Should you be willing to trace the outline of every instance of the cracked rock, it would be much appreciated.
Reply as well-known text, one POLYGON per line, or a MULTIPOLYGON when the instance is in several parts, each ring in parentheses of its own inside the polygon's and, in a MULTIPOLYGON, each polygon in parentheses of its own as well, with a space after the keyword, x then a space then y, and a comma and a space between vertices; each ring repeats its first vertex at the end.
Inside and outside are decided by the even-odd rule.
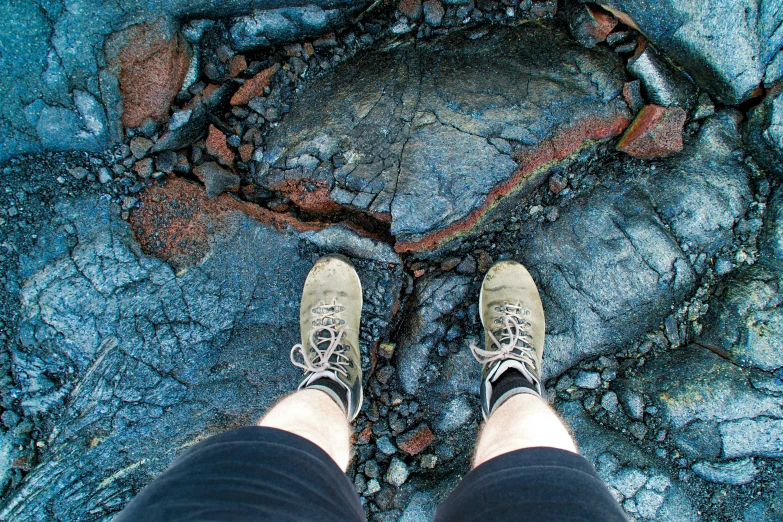
POLYGON ((331 199, 343 206, 353 207, 391 221, 391 233, 397 237, 397 251, 426 248, 472 226, 496 199, 512 190, 531 190, 545 179, 539 168, 543 163, 568 157, 587 140, 616 136, 628 123, 629 113, 622 96, 623 74, 618 58, 608 51, 587 51, 553 30, 526 24, 518 29, 497 29, 474 41, 463 31, 418 46, 402 45, 384 52, 363 56, 341 66, 306 90, 282 123, 271 131, 258 182, 273 191, 285 180, 304 179, 329 184, 331 199), (303 164, 302 158, 317 158, 303 164))

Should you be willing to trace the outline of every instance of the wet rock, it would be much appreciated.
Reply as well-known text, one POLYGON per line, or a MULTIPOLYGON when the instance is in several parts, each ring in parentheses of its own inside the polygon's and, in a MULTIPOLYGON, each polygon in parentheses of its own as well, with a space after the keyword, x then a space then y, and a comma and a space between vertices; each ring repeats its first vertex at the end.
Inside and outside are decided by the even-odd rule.
POLYGON ((205 185, 207 195, 211 199, 216 197, 226 190, 235 190, 239 189, 240 177, 224 169, 214 162, 207 162, 194 168, 193 171, 205 185))
POLYGON ((770 94, 764 102, 751 111, 745 127, 745 135, 746 141, 755 159, 768 171, 779 176, 783 176, 783 95, 770 94))
POLYGON ((757 2, 713 0, 687 6, 676 0, 601 0, 597 2, 611 9, 623 21, 641 30, 659 50, 672 57, 704 88, 722 102, 731 105, 748 98, 765 77, 772 83, 781 77, 771 64, 779 59, 783 36, 778 29, 781 20, 778 2, 757 2))
POLYGON ((122 97, 122 123, 127 127, 138 127, 149 121, 160 122, 166 120, 172 102, 181 88, 190 63, 192 52, 189 45, 177 32, 177 27, 170 19, 162 18, 153 24, 141 24, 132 26, 125 30, 114 34, 108 39, 105 47, 107 66, 107 70, 119 79, 119 87, 122 97))
POLYGON ((660 57, 651 46, 647 45, 641 53, 639 53, 629 60, 627 67, 630 73, 639 78, 644 88, 644 92, 649 102, 653 104, 665 107, 679 107, 686 110, 690 110, 696 102, 698 92, 697 88, 687 76, 664 58, 660 57))
POLYGON ((582 358, 607 352, 626 345, 639 336, 659 326, 673 305, 677 305, 695 289, 696 277, 689 259, 679 246, 689 242, 692 252, 704 252, 708 258, 733 239, 733 225, 746 212, 752 198, 748 181, 748 169, 734 154, 740 147, 736 121, 732 113, 721 113, 705 122, 698 137, 687 143, 683 152, 656 164, 656 169, 616 184, 610 183, 597 187, 582 203, 562 208, 558 220, 550 224, 528 223, 521 230, 520 246, 514 257, 531 270, 540 290, 547 315, 547 355, 542 366, 545 379, 558 375, 582 358), (594 276, 601 273, 602 283, 597 285, 594 276))
POLYGON ((567 18, 571 35, 585 47, 592 48, 598 43, 605 41, 607 37, 612 31, 618 23, 618 20, 613 16, 599 7, 589 4, 584 4, 573 2, 569 2, 566 7, 565 14, 567 18))
POLYGON ((322 179, 330 185, 330 198, 340 205, 354 207, 386 219, 391 218, 391 233, 397 238, 397 251, 427 248, 474 226, 491 203, 509 191, 527 191, 545 180, 545 171, 538 168, 546 161, 561 159, 573 153, 587 139, 601 139, 617 134, 628 124, 628 111, 621 95, 623 75, 616 56, 604 51, 587 52, 559 33, 530 25, 518 29, 499 29, 473 41, 464 31, 424 44, 399 46, 387 52, 362 56, 320 79, 302 94, 290 114, 271 132, 258 183, 273 191, 285 179, 322 179), (302 166, 299 157, 318 158, 312 165, 302 166), (549 79, 555 70, 562 71, 554 85, 549 79), (332 171, 330 157, 337 157, 340 165, 332 171), (501 55, 493 51, 499 48, 506 49, 501 55), (480 66, 474 56, 482 56, 480 66))
POLYGON ((711 462, 701 461, 694 464, 692 468, 695 473, 710 482, 733 485, 740 485, 752 482, 757 475, 759 470, 751 458, 741 459, 741 460, 722 462, 711 462))
MULTIPOLYGON (((301 285, 318 253, 305 254, 296 228, 278 229, 260 221, 265 215, 248 216, 237 203, 207 199, 199 188, 179 190, 187 182, 172 180, 149 196, 142 192, 142 206, 132 211, 133 233, 128 223, 111 212, 109 204, 93 199, 58 205, 58 215, 74 225, 76 237, 54 256, 41 251, 26 265, 31 271, 22 291, 23 322, 18 325, 19 342, 15 344, 15 371, 26 384, 18 399, 25 413, 40 420, 47 446, 38 453, 36 464, 2 508, 1 520, 74 519, 88 512, 99 518, 109 518, 186 447, 208 435, 254 422, 277 398, 295 388, 301 373, 288 362, 286 351, 298 340, 298 311, 301 285), (163 258, 159 244, 171 236, 173 245, 204 243, 205 255, 174 270, 168 263, 143 253, 137 240, 163 258)), ((367 313, 360 344, 363 355, 368 358, 373 344, 388 333, 388 324, 399 289, 400 272, 389 271, 386 263, 353 259, 363 283, 367 313)))
POLYGON ((654 158, 668 155, 681 151, 683 146, 682 135, 687 114, 682 108, 667 108, 655 105, 648 105, 641 110, 634 121, 617 144, 617 149, 638 158, 654 158))
POLYGON ((230 99, 231 105, 247 105, 252 99, 265 93, 265 89, 269 86, 271 78, 280 68, 280 64, 276 63, 275 64, 262 70, 244 83, 230 99))

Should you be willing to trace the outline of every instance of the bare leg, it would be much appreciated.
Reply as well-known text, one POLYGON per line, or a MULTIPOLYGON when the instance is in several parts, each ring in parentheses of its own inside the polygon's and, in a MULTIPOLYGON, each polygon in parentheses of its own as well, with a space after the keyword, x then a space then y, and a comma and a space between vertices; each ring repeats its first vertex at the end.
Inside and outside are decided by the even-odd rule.
POLYGON ((272 407, 259 422, 258 426, 271 427, 286 431, 302 437, 312 442, 324 450, 342 470, 346 470, 348 466, 350 457, 350 442, 351 430, 344 411, 325 393, 315 389, 303 389, 288 396, 272 407))
POLYGON ((536 447, 548 447, 566 450, 575 453, 579 453, 569 433, 557 415, 541 397, 531 394, 519 394, 510 398, 496 409, 489 418, 478 440, 473 468, 497 456, 520 449, 536 447))

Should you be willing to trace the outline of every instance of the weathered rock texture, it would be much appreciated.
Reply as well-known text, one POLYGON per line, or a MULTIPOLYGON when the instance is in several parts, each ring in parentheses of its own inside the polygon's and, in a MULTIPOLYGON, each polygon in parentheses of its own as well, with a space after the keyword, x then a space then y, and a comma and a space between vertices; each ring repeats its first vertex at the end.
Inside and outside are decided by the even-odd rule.
POLYGON ((720 285, 709 304, 710 308, 706 318, 706 329, 699 341, 728 353, 737 364, 772 371, 783 367, 783 189, 778 187, 768 205, 764 227, 759 239, 760 249, 758 262, 751 266, 744 266, 720 285))
POLYGON ((615 185, 600 186, 580 205, 571 205, 554 224, 536 225, 525 231, 527 237, 520 246, 519 259, 531 269, 541 290, 549 327, 544 372, 548 376, 557 375, 580 358, 622 346, 661 323, 671 306, 679 303, 695 289, 699 275, 704 269, 703 261, 732 240, 734 223, 744 215, 752 199, 748 179, 748 168, 735 156, 740 144, 735 114, 723 113, 705 123, 698 138, 687 145, 682 153, 657 163, 655 170, 615 185))
POLYGON ((689 346, 680 350, 669 351, 644 368, 637 376, 617 384, 620 390, 642 391, 645 403, 652 403, 658 410, 676 445, 690 458, 722 461, 751 456, 783 457, 783 404, 780 400, 779 385, 772 374, 745 370, 701 347, 689 346), (689 377, 684 379, 671 379, 673 373, 689 377))
POLYGON ((628 125, 630 114, 622 98, 623 76, 620 61, 609 52, 584 49, 556 31, 529 24, 517 29, 501 29, 473 41, 465 31, 432 43, 399 46, 388 51, 365 56, 338 68, 306 91, 291 114, 270 135, 258 182, 273 190, 286 181, 304 179, 325 184, 333 201, 391 220, 391 233, 397 237, 398 251, 423 249, 472 226, 501 196, 521 188, 531 189, 540 182, 543 165, 570 155, 587 141, 615 136, 628 125))
POLYGON ((697 82, 724 103, 735 104, 747 98, 764 80, 769 86, 783 77, 781 46, 783 42, 783 4, 776 0, 711 0, 685 3, 677 0, 598 0, 600 4, 616 11, 620 18, 640 28, 655 46, 662 50, 692 75, 697 82))
MULTIPOLYGON (((40 0, 11 0, 0 5, 0 17, 5 21, 0 32, 0 162, 16 154, 43 150, 80 150, 97 151, 121 139, 120 119, 134 125, 139 116, 149 112, 160 119, 165 101, 171 94, 184 61, 185 50, 181 44, 166 49, 167 45, 177 41, 178 20, 202 17, 235 17, 231 22, 236 26, 248 26, 275 36, 274 42, 286 41, 317 34, 345 21, 347 14, 365 5, 367 1, 329 0, 231 0, 225 2, 169 0, 127 0, 69 4, 40 0), (126 31, 143 33, 156 21, 162 25, 156 27, 172 38, 154 38, 136 47, 136 51, 156 51, 145 60, 132 62, 154 66, 140 69, 124 80, 108 70, 104 46, 111 34, 126 31), (143 83, 146 74, 164 89, 158 92, 148 91, 149 100, 135 95, 128 99, 133 107, 145 107, 146 111, 133 110, 123 116, 122 84, 143 83), (164 78, 160 74, 165 71, 176 73, 164 78)), ((260 41, 247 40, 245 47, 264 44, 260 41)))
MULTIPOLYGON (((298 314, 300 288, 316 254, 297 234, 273 229, 233 209, 204 218, 206 255, 183 265, 179 275, 164 261, 143 255, 127 224, 111 214, 107 204, 87 200, 59 207, 59 215, 66 216, 77 230, 78 242, 73 248, 55 236, 42 242, 42 250, 24 266, 29 279, 22 290, 23 321, 14 354, 17 378, 23 390, 20 400, 26 414, 48 420, 51 431, 36 466, 0 514, 2 520, 101 519, 120 509, 134 494, 182 450, 212 433, 253 422, 275 399, 295 388, 299 374, 286 357, 291 345, 299 341, 298 314)), ((373 344, 386 333, 400 290, 401 263, 390 263, 386 252, 381 262, 354 258, 363 282, 365 298, 361 344, 365 369, 369 369, 373 344)), ((340 251, 339 236, 334 236, 329 248, 340 251)))
MULTIPOLYGON (((699 136, 686 145, 684 152, 655 164, 656 168, 619 182, 600 185, 585 200, 564 209, 555 223, 531 224, 521 230, 520 244, 512 256, 531 270, 541 293, 547 319, 546 355, 543 365, 544 379, 555 377, 584 358, 621 349, 636 338, 661 324, 670 311, 695 291, 708 259, 734 239, 733 228, 736 221, 744 216, 752 199, 747 168, 736 155, 740 142, 736 113, 722 112, 706 122, 699 136)), ((439 383, 453 383, 455 379, 435 380, 437 374, 428 372, 428 363, 442 348, 451 349, 450 324, 478 324, 476 312, 464 314, 478 294, 478 287, 462 276, 448 274, 437 279, 426 277, 416 280, 417 313, 402 319, 405 327, 398 351, 397 367, 403 389, 414 394, 423 384, 432 385, 433 403, 453 398, 456 417, 462 412, 471 419, 471 408, 456 395, 468 390, 441 389, 439 383)), ((457 367, 469 372, 468 364, 454 363, 457 367)))
POLYGON ((770 94, 765 101, 751 112, 745 127, 746 142, 754 157, 767 171, 783 178, 783 95, 777 94, 770 94))

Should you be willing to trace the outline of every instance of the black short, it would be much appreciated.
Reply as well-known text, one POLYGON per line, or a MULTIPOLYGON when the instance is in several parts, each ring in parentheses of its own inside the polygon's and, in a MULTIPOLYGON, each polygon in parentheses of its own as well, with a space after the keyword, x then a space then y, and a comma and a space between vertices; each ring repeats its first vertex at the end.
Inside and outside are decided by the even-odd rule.
MULTIPOLYGON (((131 501, 114 521, 309 521, 365 521, 364 512, 353 484, 325 452, 311 442, 287 432, 270 428, 244 427, 212 437, 190 448, 131 501)), ((582 457, 566 451, 549 448, 533 448, 514 452, 492 459, 467 474, 455 491, 438 507, 435 520, 448 522, 531 520, 536 521, 625 521, 626 517, 589 462, 582 457)))

